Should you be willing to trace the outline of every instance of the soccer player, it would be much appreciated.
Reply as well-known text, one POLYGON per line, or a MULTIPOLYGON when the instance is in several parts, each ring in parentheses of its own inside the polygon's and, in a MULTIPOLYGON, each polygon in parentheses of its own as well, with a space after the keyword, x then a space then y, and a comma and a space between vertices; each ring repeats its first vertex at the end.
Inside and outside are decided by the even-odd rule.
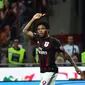
POLYGON ((68 55, 65 51, 60 49, 60 45, 61 45, 59 40, 50 36, 49 33, 49 26, 47 22, 42 21, 38 23, 37 22, 36 28, 37 26, 37 32, 35 33, 34 34, 31 30, 31 26, 35 20, 37 20, 46 15, 41 13, 36 13, 28 23, 23 30, 23 31, 28 37, 36 42, 37 42, 39 57, 40 68, 41 76, 41 80, 40 85, 55 85, 55 82, 54 82, 56 78, 58 72, 58 68, 56 64, 55 63, 55 58, 56 60, 55 56, 56 52, 63 52, 64 56, 65 54, 65 58, 67 58, 75 67, 76 65, 73 61, 69 55, 68 57, 68 55))

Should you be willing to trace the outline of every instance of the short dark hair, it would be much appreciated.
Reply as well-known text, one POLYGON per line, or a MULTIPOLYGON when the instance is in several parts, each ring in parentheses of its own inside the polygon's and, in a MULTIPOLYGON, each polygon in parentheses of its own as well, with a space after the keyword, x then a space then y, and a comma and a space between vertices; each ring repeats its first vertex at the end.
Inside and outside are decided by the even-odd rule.
POLYGON ((36 24, 36 28, 40 25, 44 25, 46 28, 47 29, 49 30, 50 29, 49 25, 47 21, 41 21, 37 23, 36 24))

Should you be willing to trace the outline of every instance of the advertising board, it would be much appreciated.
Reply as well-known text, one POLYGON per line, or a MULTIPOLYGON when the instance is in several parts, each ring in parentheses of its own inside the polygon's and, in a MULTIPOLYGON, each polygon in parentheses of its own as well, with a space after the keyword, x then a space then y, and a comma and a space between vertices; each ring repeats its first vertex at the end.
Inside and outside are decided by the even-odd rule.
MULTIPOLYGON (((22 67, 20 68, 0 68, 0 81, 33 81, 40 80, 40 71, 39 67, 22 67)), ((57 77, 56 80, 69 80, 69 78, 80 78, 80 77, 75 70, 74 67, 59 67, 59 72, 57 77)), ((84 71, 85 67, 79 67, 82 71, 83 69, 84 71)))

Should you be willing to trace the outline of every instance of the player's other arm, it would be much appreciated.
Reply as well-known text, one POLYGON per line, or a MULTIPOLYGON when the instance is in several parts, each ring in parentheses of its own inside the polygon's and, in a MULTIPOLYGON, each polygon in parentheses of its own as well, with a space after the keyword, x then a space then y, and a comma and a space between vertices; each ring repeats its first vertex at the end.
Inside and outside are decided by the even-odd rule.
POLYGON ((69 57, 69 55, 65 50, 62 45, 61 47, 60 45, 60 49, 63 55, 64 59, 69 61, 74 67, 77 73, 81 73, 81 71, 76 64, 71 57, 70 55, 69 57))
POLYGON ((45 15, 45 14, 40 13, 36 13, 32 18, 27 24, 24 28, 23 31, 29 38, 33 38, 33 32, 30 30, 31 28, 32 23, 36 20, 41 18, 41 17, 45 15))
POLYGON ((72 56, 69 56, 67 52, 64 51, 66 50, 63 51, 65 59, 67 59, 74 67, 77 73, 81 73, 81 71, 76 64, 71 57, 72 56))

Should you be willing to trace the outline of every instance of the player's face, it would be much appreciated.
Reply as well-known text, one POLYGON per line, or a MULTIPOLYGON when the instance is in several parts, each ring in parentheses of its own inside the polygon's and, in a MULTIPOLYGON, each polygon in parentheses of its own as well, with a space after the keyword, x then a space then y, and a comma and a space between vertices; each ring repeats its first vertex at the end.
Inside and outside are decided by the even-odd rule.
POLYGON ((44 25, 40 25, 37 27, 37 31, 40 37, 44 37, 46 35, 47 31, 46 27, 44 25))

